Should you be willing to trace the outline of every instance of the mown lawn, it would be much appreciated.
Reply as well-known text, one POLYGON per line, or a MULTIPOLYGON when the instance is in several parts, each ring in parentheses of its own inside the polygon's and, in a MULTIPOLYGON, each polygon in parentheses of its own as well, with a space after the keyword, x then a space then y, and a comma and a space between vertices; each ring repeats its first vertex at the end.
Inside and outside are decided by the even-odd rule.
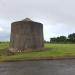
MULTIPOLYGON (((0 57, 0 61, 12 61, 25 60, 33 60, 46 59, 51 59, 64 58, 75 58, 75 44, 45 44, 45 48, 49 48, 50 49, 45 51, 31 52, 21 53, 17 53, 14 55, 9 56, 5 55, 1 55, 0 57)), ((6 44, 0 44, 0 49, 2 49, 8 48, 9 47, 8 43, 4 43, 6 44)), ((0 54, 2 51, 0 50, 0 54)))

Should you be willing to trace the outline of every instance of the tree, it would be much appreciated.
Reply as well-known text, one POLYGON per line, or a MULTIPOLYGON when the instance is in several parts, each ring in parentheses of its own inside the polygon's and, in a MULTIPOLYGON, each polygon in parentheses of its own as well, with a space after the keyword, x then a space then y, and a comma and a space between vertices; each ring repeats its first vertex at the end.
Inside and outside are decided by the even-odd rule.
POLYGON ((69 35, 68 34, 68 38, 70 42, 75 43, 75 33, 73 33, 69 35))
POLYGON ((65 37, 67 36, 60 36, 59 38, 60 42, 65 42, 67 38, 65 37))
POLYGON ((68 37, 64 36, 54 37, 56 38, 51 38, 50 41, 52 43, 75 43, 75 33, 71 33, 73 34, 69 34, 68 37))
POLYGON ((50 42, 53 43, 57 42, 56 41, 56 38, 50 38, 50 42))
POLYGON ((52 43, 65 43, 67 38, 65 37, 67 36, 59 36, 61 37, 51 38, 50 41, 52 43))

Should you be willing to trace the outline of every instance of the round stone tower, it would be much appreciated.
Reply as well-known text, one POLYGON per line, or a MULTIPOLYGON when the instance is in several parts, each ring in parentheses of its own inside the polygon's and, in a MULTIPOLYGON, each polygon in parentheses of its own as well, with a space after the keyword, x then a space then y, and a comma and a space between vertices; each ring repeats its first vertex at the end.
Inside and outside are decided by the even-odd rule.
POLYGON ((43 37, 43 24, 36 22, 35 22, 28 18, 25 19, 21 21, 18 21, 11 24, 11 33, 10 44, 10 48, 11 46, 10 50, 19 51, 23 51, 29 49, 36 49, 34 50, 42 48, 44 46, 43 37))

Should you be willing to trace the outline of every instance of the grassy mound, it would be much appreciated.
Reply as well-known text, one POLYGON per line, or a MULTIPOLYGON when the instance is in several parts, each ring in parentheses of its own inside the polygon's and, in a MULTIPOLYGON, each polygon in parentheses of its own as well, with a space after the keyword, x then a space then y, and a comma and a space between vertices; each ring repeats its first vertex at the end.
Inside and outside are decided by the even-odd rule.
POLYGON ((75 44, 45 44, 45 48, 49 48, 49 50, 40 51, 36 52, 35 51, 33 52, 29 52, 17 53, 13 55, 11 55, 11 56, 6 54, 2 54, 2 52, 6 52, 6 48, 9 48, 9 44, 7 43, 3 43, 5 44, 0 44, 0 61, 14 61, 27 60, 36 60, 49 59, 56 59, 61 58, 59 59, 64 58, 75 58, 75 44))

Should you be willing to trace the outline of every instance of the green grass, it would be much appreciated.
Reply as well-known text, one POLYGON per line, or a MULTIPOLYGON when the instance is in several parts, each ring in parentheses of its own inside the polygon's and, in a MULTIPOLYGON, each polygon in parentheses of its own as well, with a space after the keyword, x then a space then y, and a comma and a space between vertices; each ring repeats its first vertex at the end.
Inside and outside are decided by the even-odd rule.
POLYGON ((9 43, 5 42, 6 43, 0 43, 0 51, 2 49, 9 48, 9 43))
MULTIPOLYGON (((44 59, 49 59, 62 58, 67 58, 65 57, 71 58, 71 57, 75 58, 75 44, 45 44, 45 48, 49 48, 50 49, 45 51, 31 52, 21 53, 17 53, 14 55, 9 56, 3 55, 0 56, 0 61, 12 61, 25 60, 31 60, 44 59)), ((10 46, 6 43, 7 44, 0 44, 0 49, 1 49, 4 49, 9 47, 10 46)), ((1 54, 1 50, 0 51, 1 54)))
MULTIPOLYGON (((0 43, 0 57, 3 53, 7 52, 7 51, 9 47, 9 43, 5 43, 7 42, 3 43, 0 43)), ((5 54, 4 53, 4 55, 5 55, 5 54)))

